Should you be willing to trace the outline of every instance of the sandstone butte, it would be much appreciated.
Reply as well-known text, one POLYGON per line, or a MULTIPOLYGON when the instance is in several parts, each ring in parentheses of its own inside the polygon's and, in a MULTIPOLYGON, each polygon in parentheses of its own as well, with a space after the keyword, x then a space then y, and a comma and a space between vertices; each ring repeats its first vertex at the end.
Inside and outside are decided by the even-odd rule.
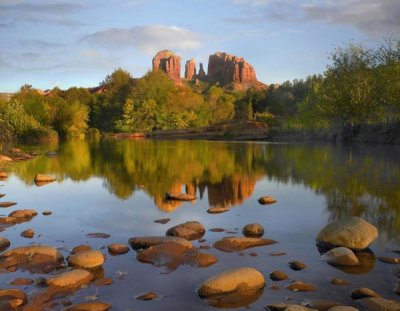
MULTIPOLYGON (((266 86, 257 80, 255 69, 243 58, 222 52, 218 52, 209 56, 208 73, 206 74, 201 63, 197 75, 196 61, 193 59, 188 60, 185 65, 185 73, 184 77, 185 81, 202 81, 235 89, 247 89, 252 87, 263 88, 266 86)), ((153 71, 162 70, 173 80, 175 84, 183 84, 180 76, 181 66, 180 62, 181 58, 173 52, 168 50, 164 50, 157 53, 152 62, 153 64, 153 71)))

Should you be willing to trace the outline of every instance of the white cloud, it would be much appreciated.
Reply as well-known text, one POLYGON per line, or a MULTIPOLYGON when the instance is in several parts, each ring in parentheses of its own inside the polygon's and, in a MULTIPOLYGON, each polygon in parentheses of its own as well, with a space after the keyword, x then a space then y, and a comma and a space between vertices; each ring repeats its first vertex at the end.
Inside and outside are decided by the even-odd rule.
POLYGON ((161 49, 184 50, 193 50, 199 48, 201 44, 200 36, 198 34, 186 29, 175 26, 153 25, 147 26, 136 26, 129 28, 112 28, 96 32, 92 34, 83 37, 82 41, 102 47, 110 49, 125 47, 135 47, 139 50, 148 54, 153 54, 161 49))

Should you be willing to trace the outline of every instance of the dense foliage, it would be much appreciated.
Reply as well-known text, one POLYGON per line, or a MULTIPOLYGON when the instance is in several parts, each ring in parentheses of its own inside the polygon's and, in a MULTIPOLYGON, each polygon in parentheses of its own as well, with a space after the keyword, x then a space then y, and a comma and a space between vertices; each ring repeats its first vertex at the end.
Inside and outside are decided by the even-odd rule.
POLYGON ((75 87, 62 91, 56 88, 44 94, 28 85, 24 85, 9 101, 0 98, 0 139, 16 138, 21 139, 58 135, 62 137, 83 135, 89 127, 98 129, 103 132, 144 132, 163 130, 204 127, 212 124, 225 123, 234 120, 238 121, 253 120, 266 123, 270 126, 287 129, 332 129, 353 132, 367 125, 384 124, 390 126, 400 122, 400 41, 389 39, 373 49, 351 43, 346 48, 338 48, 331 54, 331 61, 323 75, 314 75, 302 80, 288 81, 278 85, 244 91, 229 90, 202 82, 188 83, 176 86, 163 72, 149 72, 141 78, 135 79, 126 71, 119 69, 107 76, 96 91, 75 87))

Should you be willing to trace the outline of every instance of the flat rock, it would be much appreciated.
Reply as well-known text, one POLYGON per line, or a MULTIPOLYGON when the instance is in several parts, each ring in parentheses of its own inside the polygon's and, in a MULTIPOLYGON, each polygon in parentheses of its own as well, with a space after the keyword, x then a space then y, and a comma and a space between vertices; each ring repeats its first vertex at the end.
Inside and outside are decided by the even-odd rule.
POLYGON ((247 237, 260 237, 264 234, 264 230, 263 226, 257 223, 252 223, 244 226, 242 230, 243 235, 247 237))
POLYGON ((286 286, 286 288, 292 291, 299 292, 315 291, 316 289, 313 285, 307 282, 301 281, 295 281, 286 286))
POLYGON ((337 285, 341 286, 343 285, 347 285, 352 284, 348 281, 343 279, 337 278, 333 278, 329 279, 329 282, 333 285, 337 285))
POLYGON ((378 311, 396 311, 400 310, 400 303, 382 298, 378 297, 372 297, 367 298, 364 298, 357 300, 357 304, 358 302, 365 310, 378 311))
POLYGON ((16 202, 7 201, 5 202, 0 202, 0 208, 7 208, 13 206, 17 204, 16 202))
POLYGON ((53 213, 50 211, 44 211, 43 210, 42 215, 47 216, 51 215, 53 213))
POLYGON ((227 231, 223 228, 215 227, 217 228, 211 228, 207 231, 219 233, 219 232, 223 232, 227 231))
POLYGON ((20 235, 21 236, 27 238, 33 238, 35 234, 33 229, 27 229, 23 231, 22 231, 20 235))
POLYGON ((203 283, 198 290, 199 296, 203 298, 232 293, 237 292, 253 292, 257 291, 261 289, 265 286, 265 280, 263 274, 253 268, 245 267, 242 268, 238 268, 227 270, 216 275, 210 278, 203 283))
POLYGON ((25 278, 17 278, 13 280, 8 284, 15 286, 25 286, 30 285, 34 283, 34 281, 33 279, 25 278))
POLYGON ((89 233, 85 235, 88 237, 93 238, 97 238, 106 239, 110 237, 111 237, 111 235, 106 233, 89 233))
POLYGON ((166 199, 169 200, 187 201, 192 201, 196 199, 195 195, 191 194, 181 193, 170 192, 166 193, 166 199))
POLYGON ((349 248, 353 250, 361 250, 365 249, 375 241, 378 236, 378 232, 376 227, 359 217, 352 216, 343 218, 329 224, 320 231, 316 238, 316 242, 320 245, 328 247, 336 247, 341 246, 349 248))
POLYGON ((7 238, 1 237, 0 238, 0 252, 4 251, 5 250, 10 246, 10 242, 7 238))
POLYGON ((360 288, 353 291, 351 295, 352 299, 356 300, 358 299, 370 297, 380 297, 380 295, 374 291, 368 288, 362 287, 364 288, 360 288))
POLYGON ((188 249, 193 248, 192 242, 182 238, 176 237, 154 236, 142 236, 138 237, 134 237, 130 238, 128 242, 131 247, 136 250, 139 249, 148 248, 148 247, 164 243, 166 243, 170 242, 179 244, 183 246, 188 249))
POLYGON ((63 257, 59 251, 55 248, 50 246, 40 245, 34 245, 30 246, 25 246, 12 249, 7 251, 0 256, 1 259, 8 258, 15 255, 24 255, 30 257, 36 254, 44 255, 50 257, 55 261, 62 261, 63 257))
POLYGON ((155 223, 164 224, 168 223, 170 220, 170 218, 162 218, 164 219, 159 219, 154 221, 155 223))
POLYGON ((101 302, 86 302, 88 303, 83 303, 72 305, 68 307, 65 308, 64 311, 107 311, 111 309, 111 305, 107 303, 101 302))
POLYGON ((153 292, 150 292, 146 293, 136 297, 137 300, 147 301, 152 300, 158 297, 159 296, 155 293, 153 292))
POLYGON ((104 256, 100 251, 94 250, 86 250, 88 251, 83 251, 76 254, 74 254, 70 255, 67 259, 67 261, 70 266, 83 268, 86 269, 94 269, 98 268, 102 266, 104 262, 104 256))
POLYGON ((289 261, 289 266, 292 270, 297 271, 299 271, 304 269, 308 266, 307 265, 299 261, 291 261, 290 263, 289 261))
POLYGON ((42 174, 37 174, 34 179, 34 182, 37 183, 37 182, 42 183, 47 183, 51 182, 56 181, 56 178, 53 176, 42 174))
POLYGON ((112 255, 119 255, 126 254, 128 251, 129 253, 129 248, 127 245, 123 244, 110 244, 107 246, 108 252, 112 255))
POLYGON ((284 303, 274 303, 276 304, 271 304, 266 306, 265 309, 272 311, 288 311, 286 310, 293 311, 317 311, 314 309, 312 309, 299 305, 284 303))
POLYGON ((274 198, 270 196, 263 196, 258 199, 258 202, 263 205, 273 204, 277 202, 278 201, 274 198))
POLYGON ((81 287, 81 286, 89 284, 93 279, 94 278, 93 274, 85 270, 81 270, 77 269, 78 270, 74 270, 62 273, 58 275, 53 276, 48 279, 47 280, 47 285, 49 286, 67 288, 74 288, 81 287))
POLYGON ((350 306, 335 306, 330 308, 326 311, 357 311, 359 310, 355 308, 350 306))
POLYGON ((280 281, 288 279, 288 277, 286 273, 282 271, 272 271, 274 272, 270 273, 270 278, 274 281, 280 281))
POLYGON ((87 245, 77 245, 79 246, 75 246, 72 250, 71 253, 73 254, 77 254, 81 252, 90 250, 92 249, 91 246, 87 245))
POLYGON ((321 310, 322 311, 327 310, 331 308, 339 306, 340 304, 339 302, 331 300, 318 299, 308 300, 302 302, 301 305, 311 309, 321 310))
POLYGON ((222 207, 212 207, 207 210, 207 213, 212 214, 217 214, 226 212, 230 210, 230 208, 222 207))
POLYGON ((97 280, 96 280, 94 284, 97 286, 107 286, 112 284, 113 283, 113 279, 111 278, 102 278, 97 280))
POLYGON ((183 238, 189 240, 195 240, 200 239, 204 236, 205 230, 204 226, 200 223, 196 221, 188 221, 190 222, 183 223, 173 227, 167 230, 166 234, 167 236, 171 236, 183 238))
POLYGON ((216 241, 213 246, 218 249, 222 251, 231 252, 238 251, 253 247, 274 244, 279 242, 276 241, 267 239, 259 238, 237 237, 226 237, 216 241))
POLYGON ((400 258, 396 257, 395 258, 391 257, 377 257, 379 261, 389 264, 400 264, 400 258))
POLYGON ((323 254, 321 258, 329 264, 335 266, 358 266, 360 263, 353 251, 345 247, 338 247, 330 250, 323 254))
POLYGON ((38 213, 34 210, 30 209, 25 209, 23 210, 16 210, 12 212, 8 215, 8 217, 12 217, 20 219, 30 219, 36 216, 37 214, 38 213))

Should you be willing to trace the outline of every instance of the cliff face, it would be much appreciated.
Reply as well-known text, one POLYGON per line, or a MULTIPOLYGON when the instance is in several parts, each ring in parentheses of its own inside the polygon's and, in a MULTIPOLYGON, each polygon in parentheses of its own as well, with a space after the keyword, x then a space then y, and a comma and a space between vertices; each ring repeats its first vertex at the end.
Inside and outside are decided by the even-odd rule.
POLYGON ((242 58, 232 55, 225 53, 218 52, 209 57, 207 81, 211 83, 219 83, 223 86, 234 84, 242 84, 246 86, 256 85, 258 83, 255 70, 251 65, 242 58))
POLYGON ((152 61, 153 71, 162 70, 177 84, 182 84, 181 77, 181 63, 180 65, 181 60, 180 56, 179 56, 168 50, 164 50, 159 52, 158 52, 152 61))
POLYGON ((196 63, 194 59, 193 59, 186 61, 185 70, 185 79, 190 81, 195 79, 196 75, 196 63))

